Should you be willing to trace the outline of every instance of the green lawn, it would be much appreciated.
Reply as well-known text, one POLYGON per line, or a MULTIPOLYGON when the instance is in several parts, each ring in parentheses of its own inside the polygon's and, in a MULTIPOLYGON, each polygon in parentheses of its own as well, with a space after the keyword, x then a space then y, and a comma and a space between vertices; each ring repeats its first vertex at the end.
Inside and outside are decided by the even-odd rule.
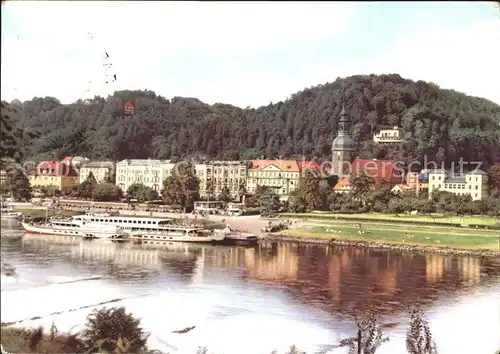
POLYGON ((319 226, 305 227, 294 230, 287 230, 280 233, 291 236, 317 238, 332 238, 348 241, 368 241, 376 243, 419 245, 423 246, 446 247, 479 251, 479 250, 500 251, 498 232, 485 235, 479 235, 471 233, 453 233, 433 232, 429 230, 423 230, 416 228, 409 228, 405 227, 404 229, 363 227, 364 234, 359 234, 359 228, 331 225, 333 226, 319 226))
POLYGON ((304 213, 300 214, 296 213, 284 213, 279 215, 284 218, 293 218, 330 219, 342 218, 343 219, 362 219, 368 221, 380 221, 399 222, 404 223, 404 221, 432 224, 433 223, 450 223, 459 226, 477 225, 492 226, 498 225, 500 221, 495 218, 487 216, 465 216, 461 217, 455 216, 445 216, 437 215, 433 216, 419 215, 401 215, 397 216, 392 214, 369 213, 346 214, 326 212, 315 212, 311 213, 304 213))
POLYGON ((458 227, 437 226, 430 224, 424 224, 420 225, 410 224, 404 225, 404 229, 403 231, 402 226, 397 223, 388 223, 384 224, 382 220, 378 223, 372 222, 355 222, 347 220, 328 220, 322 219, 320 220, 309 220, 304 223, 310 226, 323 226, 331 228, 350 228, 354 227, 357 231, 355 225, 360 224, 363 230, 369 229, 370 230, 390 230, 408 232, 439 234, 454 235, 485 236, 498 237, 500 231, 498 230, 468 228, 456 226, 458 227))

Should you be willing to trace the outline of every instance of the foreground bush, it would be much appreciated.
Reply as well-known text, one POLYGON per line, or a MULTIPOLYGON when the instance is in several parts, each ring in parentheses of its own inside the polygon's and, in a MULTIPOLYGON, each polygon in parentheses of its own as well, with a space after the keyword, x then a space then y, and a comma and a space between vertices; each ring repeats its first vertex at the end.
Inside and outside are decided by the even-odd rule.
POLYGON ((82 341, 85 350, 95 352, 95 351, 104 352, 114 352, 118 351, 124 353, 137 353, 146 349, 146 345, 149 335, 144 332, 140 325, 140 320, 133 317, 132 314, 127 314, 124 307, 117 308, 94 310, 87 318, 86 326, 82 333, 82 341))

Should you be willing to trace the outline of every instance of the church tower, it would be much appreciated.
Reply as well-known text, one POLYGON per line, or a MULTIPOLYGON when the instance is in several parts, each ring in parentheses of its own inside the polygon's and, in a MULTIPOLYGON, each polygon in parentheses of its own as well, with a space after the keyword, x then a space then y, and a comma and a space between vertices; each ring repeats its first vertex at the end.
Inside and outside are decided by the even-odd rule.
POLYGON ((332 146, 332 173, 341 177, 349 174, 349 168, 352 161, 355 148, 355 143, 349 135, 350 120, 343 104, 340 117, 337 136, 334 140, 332 146))

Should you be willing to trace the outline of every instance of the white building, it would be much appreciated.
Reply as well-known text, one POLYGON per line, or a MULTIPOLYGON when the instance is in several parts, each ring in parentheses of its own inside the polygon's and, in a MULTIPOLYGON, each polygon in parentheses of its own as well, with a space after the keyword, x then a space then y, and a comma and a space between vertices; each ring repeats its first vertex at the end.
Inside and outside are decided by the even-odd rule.
POLYGON ((116 185, 120 187, 125 194, 129 187, 133 184, 137 183, 142 184, 160 192, 163 187, 163 182, 166 177, 165 173, 172 173, 173 168, 175 165, 168 160, 146 159, 127 159, 121 161, 116 164, 116 185))
POLYGON ((473 200, 481 200, 488 196, 488 176, 484 171, 478 170, 461 175, 454 175, 444 170, 433 170, 429 172, 429 180, 428 184, 429 188, 429 199, 431 199, 434 191, 444 191, 458 195, 471 195, 473 200))
MULTIPOLYGON (((90 173, 92 173, 97 182, 100 183, 107 182, 112 175, 115 169, 115 163, 111 161, 90 161, 92 162, 85 163, 80 167, 78 177, 78 183, 81 183, 85 181, 90 173)), ((111 182, 114 183, 114 181, 111 182)))
POLYGON ((381 130, 376 134, 374 134, 373 138, 374 142, 379 143, 385 144, 394 143, 399 143, 403 141, 402 133, 400 129, 397 127, 393 127, 393 129, 381 130))

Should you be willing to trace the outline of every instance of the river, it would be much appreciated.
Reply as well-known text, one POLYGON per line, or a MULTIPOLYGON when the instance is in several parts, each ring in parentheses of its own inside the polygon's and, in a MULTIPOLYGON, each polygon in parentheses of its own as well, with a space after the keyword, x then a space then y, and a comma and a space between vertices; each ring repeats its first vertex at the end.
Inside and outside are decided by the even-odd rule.
POLYGON ((440 353, 467 354, 492 354, 500 348, 500 260, 436 255, 426 255, 388 251, 361 250, 313 245, 265 244, 252 248, 174 244, 147 247, 99 241, 85 241, 63 237, 24 236, 19 223, 2 221, 1 256, 17 268, 18 279, 2 276, 1 303, 1 322, 19 321, 37 316, 41 319, 19 322, 19 326, 54 325, 61 331, 78 330, 91 310, 100 306, 123 306, 142 320, 143 327, 151 333, 149 346, 164 352, 194 354, 199 346, 206 346, 212 354, 268 354, 275 349, 282 353, 293 343, 309 353, 346 353, 346 349, 331 349, 340 339, 354 336, 356 329, 352 316, 359 310, 373 309, 379 313, 379 320, 391 341, 381 346, 377 354, 405 353, 405 336, 409 320, 408 309, 415 304, 421 305, 429 322, 440 353), (171 333, 189 326, 197 327, 186 334, 171 333), (115 299, 120 301, 98 306, 115 299))

